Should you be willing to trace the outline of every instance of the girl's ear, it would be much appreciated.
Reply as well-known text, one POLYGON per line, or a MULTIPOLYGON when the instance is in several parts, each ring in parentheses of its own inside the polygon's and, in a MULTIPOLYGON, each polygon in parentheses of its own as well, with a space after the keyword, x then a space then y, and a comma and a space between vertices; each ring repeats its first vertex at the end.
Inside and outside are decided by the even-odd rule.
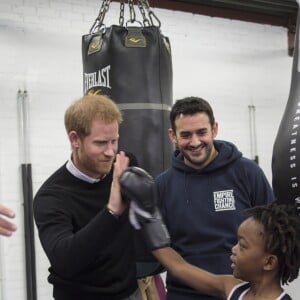
POLYGON ((270 271, 276 269, 278 266, 278 259, 276 255, 268 255, 265 260, 264 269, 265 270, 270 271))

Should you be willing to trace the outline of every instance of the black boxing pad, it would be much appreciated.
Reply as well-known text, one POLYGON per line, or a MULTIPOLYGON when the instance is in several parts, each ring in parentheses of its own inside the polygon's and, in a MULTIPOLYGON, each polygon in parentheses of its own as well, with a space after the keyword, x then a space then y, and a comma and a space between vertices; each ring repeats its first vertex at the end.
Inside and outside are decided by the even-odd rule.
POLYGON ((82 36, 83 81, 84 94, 105 94, 114 100, 119 106, 123 114, 124 120, 120 127, 119 149, 133 153, 136 157, 141 167, 145 169, 154 177, 167 168, 170 164, 173 147, 168 137, 169 119, 169 113, 172 103, 172 65, 170 44, 168 38, 162 35, 159 27, 155 26, 128 27, 113 25, 110 28, 82 36))
POLYGON ((299 11, 298 13, 296 31, 296 37, 294 54, 292 71, 292 75, 290 91, 286 106, 278 131, 273 148, 272 167, 272 183, 275 196, 279 203, 296 203, 298 208, 300 205, 300 87, 299 42, 299 11))

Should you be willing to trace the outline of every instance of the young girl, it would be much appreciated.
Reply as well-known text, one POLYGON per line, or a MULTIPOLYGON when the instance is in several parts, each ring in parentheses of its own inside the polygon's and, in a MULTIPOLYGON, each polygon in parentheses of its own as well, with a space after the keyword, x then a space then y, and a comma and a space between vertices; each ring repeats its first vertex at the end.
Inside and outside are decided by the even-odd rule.
POLYGON ((247 210, 246 213, 251 216, 241 224, 238 231, 238 242, 232 249, 232 254, 230 257, 232 264, 233 275, 216 275, 194 266, 185 261, 176 251, 169 247, 157 249, 152 251, 153 255, 165 266, 168 271, 191 287, 221 299, 235 300, 252 300, 256 299, 263 300, 287 300, 292 298, 282 289, 281 284, 287 284, 297 278, 300 265, 300 218, 297 214, 294 206, 278 205, 275 203, 265 206, 258 206, 247 210))
POLYGON ((239 227, 237 237, 238 242, 232 249, 232 254, 230 258, 233 275, 217 275, 206 271, 190 264, 173 249, 169 247, 170 238, 156 207, 157 202, 153 178, 143 169, 132 167, 126 169, 120 178, 122 193, 126 194, 131 201, 130 208, 130 222, 137 229, 141 229, 149 248, 153 254, 172 275, 193 288, 220 299, 235 300, 291 300, 290 296, 283 290, 282 285, 287 284, 298 277, 300 262, 300 218, 295 205, 280 205, 275 202, 266 205, 249 208, 245 212, 248 217, 239 227))

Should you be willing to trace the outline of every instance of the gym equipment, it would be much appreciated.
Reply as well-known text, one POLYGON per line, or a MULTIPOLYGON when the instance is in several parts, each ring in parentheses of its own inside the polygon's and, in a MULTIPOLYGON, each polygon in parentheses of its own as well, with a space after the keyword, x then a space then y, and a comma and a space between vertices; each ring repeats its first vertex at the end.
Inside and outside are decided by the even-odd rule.
POLYGON ((135 167, 128 167, 120 177, 120 184, 123 192, 131 201, 131 211, 133 215, 130 219, 132 224, 136 229, 141 230, 143 237, 147 244, 148 249, 152 250, 164 247, 170 245, 170 237, 167 229, 163 221, 159 210, 157 206, 157 196, 154 181, 151 175, 141 168, 135 167))
POLYGON ((103 22, 110 5, 111 0, 103 0, 99 13, 89 33, 82 37, 83 83, 84 94, 105 94, 114 100, 119 106, 123 114, 124 120, 120 127, 119 149, 134 154, 140 166, 145 169, 154 177, 167 168, 170 164, 173 147, 168 137, 169 119, 169 113, 172 103, 172 68, 171 49, 169 39, 161 33, 160 28, 161 24, 146 0, 129 0, 126 4, 129 8, 130 18, 125 22, 125 0, 120 0, 120 8, 119 25, 106 26, 103 22), (136 20, 136 3, 143 21, 136 20))
POLYGON ((272 183, 274 192, 276 199, 279 203, 296 203, 298 211, 300 208, 300 87, 299 42, 299 34, 300 10, 297 17, 296 34, 294 57, 293 61, 291 85, 289 97, 286 106, 275 141, 273 149, 272 166, 272 183))
POLYGON ((17 95, 18 117, 20 142, 21 164, 21 175, 24 212, 24 224, 25 246, 26 277, 26 290, 27 300, 37 300, 36 264, 35 246, 34 227, 33 209, 32 206, 33 199, 32 176, 32 166, 30 162, 29 147, 29 115, 28 113, 29 109, 28 104, 29 104, 28 93, 25 89, 24 91, 19 90, 17 95))

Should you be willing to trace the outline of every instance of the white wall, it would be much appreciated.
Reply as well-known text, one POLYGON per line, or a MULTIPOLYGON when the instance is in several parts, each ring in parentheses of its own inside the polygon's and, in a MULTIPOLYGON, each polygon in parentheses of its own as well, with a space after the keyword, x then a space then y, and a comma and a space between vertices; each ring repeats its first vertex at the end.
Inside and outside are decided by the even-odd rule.
MULTIPOLYGON (((20 166, 22 154, 20 150, 18 122, 18 112, 16 96, 19 89, 28 91, 30 102, 30 155, 33 171, 33 185, 34 193, 49 175, 69 157, 69 147, 63 125, 63 113, 70 102, 82 95, 81 35, 88 33, 98 13, 101 1, 93 0, 1 0, 0 5, 0 143, 0 201, 14 209, 17 214, 18 231, 11 239, 0 238, 0 300, 26 299, 26 293, 23 218, 23 204, 20 179, 20 166)), ((250 157, 249 105, 254 105, 256 109, 257 148, 261 166, 271 181, 271 159, 273 143, 289 93, 292 60, 287 54, 287 32, 286 28, 209 17, 187 13, 158 9, 153 9, 162 22, 162 32, 170 38, 172 46, 174 81, 174 99, 192 95, 203 97, 211 102, 220 128, 219 138, 231 140, 236 143, 245 156, 250 157)), ((51 300, 51 286, 46 282, 48 263, 36 236, 36 247, 38 290, 38 300, 51 300)), ((119 3, 112 3, 106 19, 108 25, 118 22, 119 3)), ((295 297, 300 291, 299 280, 292 284, 288 290, 295 297)))

